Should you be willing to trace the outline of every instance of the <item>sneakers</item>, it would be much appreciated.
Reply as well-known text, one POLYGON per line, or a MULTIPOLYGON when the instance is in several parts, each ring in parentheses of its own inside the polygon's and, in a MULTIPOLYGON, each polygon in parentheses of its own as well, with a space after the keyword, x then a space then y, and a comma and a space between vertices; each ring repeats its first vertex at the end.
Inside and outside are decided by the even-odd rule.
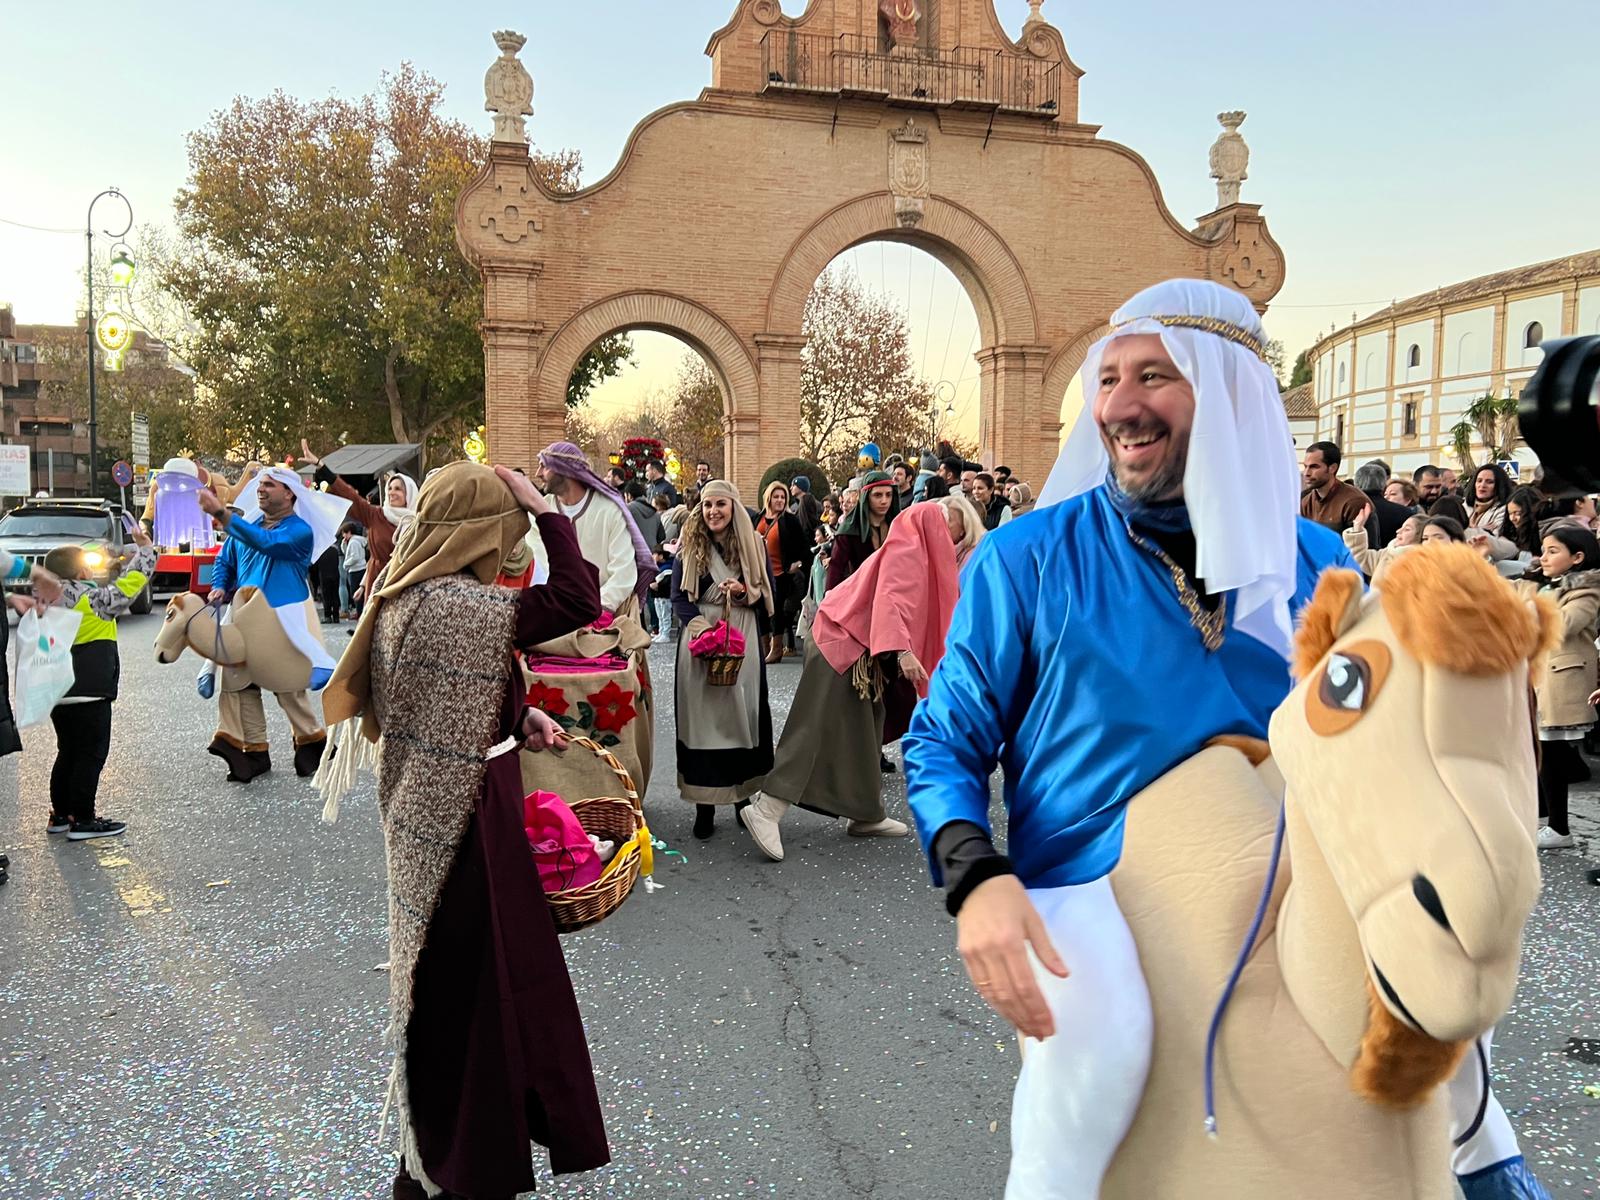
POLYGON ((52 812, 47 819, 46 832, 53 835, 67 832, 71 825, 70 819, 52 812))
POLYGON ((105 818, 96 818, 86 822, 73 822, 67 834, 68 840, 85 840, 122 835, 126 829, 126 823, 105 818))
POLYGON ((746 806, 739 810, 739 819, 751 836, 757 847, 766 857, 775 862, 784 860, 784 852, 778 826, 789 805, 758 792, 746 806))
POLYGON ((1543 850, 1563 849, 1574 848, 1575 842, 1570 832, 1565 834, 1558 833, 1547 825, 1538 830, 1536 841, 1538 849, 1543 850))
POLYGON ((872 822, 853 820, 848 821, 847 831, 850 836, 861 837, 903 837, 909 834, 909 827, 904 823, 888 817, 878 821, 872 822))

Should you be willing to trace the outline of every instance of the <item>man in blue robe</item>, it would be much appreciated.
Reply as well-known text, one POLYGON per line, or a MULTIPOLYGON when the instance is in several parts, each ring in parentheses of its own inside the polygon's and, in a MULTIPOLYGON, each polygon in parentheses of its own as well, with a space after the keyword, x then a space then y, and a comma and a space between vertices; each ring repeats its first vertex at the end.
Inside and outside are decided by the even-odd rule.
MULTIPOLYGON (((350 501, 311 491, 294 471, 274 466, 258 474, 251 490, 238 498, 242 511, 237 516, 210 491, 199 492, 200 507, 219 521, 228 537, 214 563, 209 603, 229 602, 241 587, 258 588, 276 612, 292 644, 304 654, 311 665, 305 689, 274 695, 293 728, 296 772, 304 778, 315 773, 326 745, 326 730, 307 693, 321 688, 331 677, 335 664, 313 628, 317 620, 310 606, 309 572, 312 563, 330 546, 350 501)), ((219 728, 207 751, 229 764, 229 781, 246 782, 271 769, 266 720, 260 688, 252 685, 239 691, 219 690, 219 728)))
MULTIPOLYGON (((1292 441, 1273 374, 1261 358, 1265 337, 1250 301, 1230 288, 1176 279, 1139 293, 1114 316, 1112 334, 1092 348, 1083 367, 1085 407, 1034 512, 988 535, 968 565, 943 660, 903 742, 910 804, 975 988, 1031 1042, 1013 1107, 1012 1164, 1007 1200, 1093 1198, 1137 1110, 1150 1059, 1151 1009, 1136 950, 1107 878, 1120 857, 1126 805, 1139 791, 1221 735, 1266 739, 1269 716, 1292 688, 1288 665, 1293 615, 1309 601, 1323 569, 1355 566, 1336 534, 1298 517, 1299 483, 1292 441), (1069 1070, 1084 1102, 1065 1115, 1034 1102, 1029 1072, 1069 1070), (1010 857, 997 853, 989 833, 990 774, 1003 767, 1010 857)), ((1514 1135, 1456 1166, 1481 1180, 1486 1156, 1511 1188, 1468 1196, 1542 1197, 1516 1152, 1514 1135)))

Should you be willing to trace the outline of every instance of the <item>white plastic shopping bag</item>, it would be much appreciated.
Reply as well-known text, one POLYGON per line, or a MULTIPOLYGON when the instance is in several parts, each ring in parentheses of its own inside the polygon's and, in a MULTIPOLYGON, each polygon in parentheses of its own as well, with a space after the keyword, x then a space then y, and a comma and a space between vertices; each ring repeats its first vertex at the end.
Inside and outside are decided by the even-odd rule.
POLYGON ((17 628, 16 723, 22 729, 43 722, 72 686, 75 677, 71 649, 81 623, 81 613, 56 607, 35 608, 22 615, 17 628))

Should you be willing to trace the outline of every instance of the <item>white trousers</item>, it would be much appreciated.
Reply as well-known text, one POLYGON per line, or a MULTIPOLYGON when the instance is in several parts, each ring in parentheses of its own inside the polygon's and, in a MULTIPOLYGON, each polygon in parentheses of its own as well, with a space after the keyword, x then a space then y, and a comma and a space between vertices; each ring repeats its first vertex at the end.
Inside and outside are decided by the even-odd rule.
MULTIPOLYGON (((1064 980, 1048 972, 1029 951, 1035 974, 1054 1017, 1055 1035, 1043 1041, 1024 1039, 1022 1068, 1014 1094, 1011 1135, 1012 1157, 1004 1200, 1098 1200, 1102 1181, 1137 1112, 1150 1066, 1154 1027, 1150 999, 1131 932, 1106 877, 1087 884, 1029 890, 1029 896, 1071 974, 1064 980)), ((1516 1136, 1501 1106, 1490 1093, 1481 1123, 1471 1138, 1453 1153, 1453 1171, 1464 1175, 1520 1154, 1516 1136)), ((1483 1073, 1476 1051, 1470 1051, 1448 1088, 1452 1141, 1473 1124, 1483 1103, 1483 1073)), ((1482 1038, 1486 1060, 1493 1031, 1482 1038)))

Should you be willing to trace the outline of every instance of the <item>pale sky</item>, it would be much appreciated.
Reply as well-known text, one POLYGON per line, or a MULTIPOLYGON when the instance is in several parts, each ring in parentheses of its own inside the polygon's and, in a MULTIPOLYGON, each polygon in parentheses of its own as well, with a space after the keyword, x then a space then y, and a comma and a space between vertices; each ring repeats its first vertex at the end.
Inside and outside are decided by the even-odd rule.
MULTIPOLYGON (((1595 106, 1588 71, 1558 63, 1563 30, 1588 31, 1594 16, 1593 0, 1549 0, 1535 9, 1487 0, 1347 0, 1339 5, 1264 4, 1228 17, 1186 0, 1115 6, 1047 0, 1044 7, 1082 69, 1080 117, 1149 160, 1172 212, 1185 222, 1215 206, 1206 160, 1220 110, 1242 107, 1252 158, 1242 199, 1260 204, 1289 261, 1288 281, 1266 319, 1291 356, 1332 325, 1434 286, 1599 246, 1600 156, 1593 152, 1595 106)), ((710 81, 704 43, 734 10, 733 0, 522 0, 516 3, 289 0, 261 3, 0 0, 0 93, 8 119, 0 147, 0 296, 24 323, 70 321, 78 295, 84 207, 97 190, 114 183, 131 196, 139 222, 166 222, 187 170, 183 137, 238 94, 358 95, 374 89, 381 72, 409 59, 447 84, 447 111, 487 133, 480 80, 496 53, 490 31, 508 26, 529 36, 523 55, 537 86, 529 132, 541 148, 577 147, 589 182, 605 175, 640 117, 665 104, 694 96, 710 81), (70 230, 40 233, 5 221, 70 230)), ((850 253, 867 286, 884 288, 910 315, 914 349, 929 380, 970 378, 971 305, 933 260, 871 245, 850 253)), ((643 369, 607 386, 613 404, 670 378, 679 351, 669 339, 641 338, 643 369)), ((1026 0, 996 0, 1003 24, 1015 34, 1028 13, 1026 0)))

